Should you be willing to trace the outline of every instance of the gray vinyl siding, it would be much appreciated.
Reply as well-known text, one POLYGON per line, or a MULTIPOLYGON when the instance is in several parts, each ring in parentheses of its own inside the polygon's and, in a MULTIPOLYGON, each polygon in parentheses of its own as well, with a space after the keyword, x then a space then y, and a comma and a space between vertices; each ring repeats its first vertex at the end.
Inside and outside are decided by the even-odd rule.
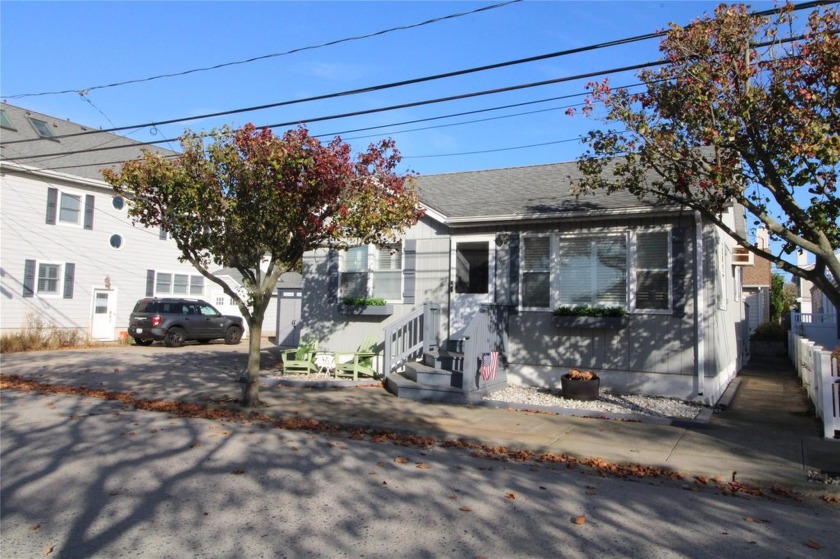
POLYGON ((2 227, 3 248, 0 263, 3 272, 0 281, 3 310, 2 331, 13 331, 25 325, 27 313, 37 313, 47 322, 62 328, 78 328, 87 331, 91 324, 93 288, 104 286, 108 276, 116 305, 116 332, 126 329, 129 315, 136 300, 146 295, 146 269, 195 272, 191 265, 178 262, 179 252, 173 241, 159 241, 157 231, 131 225, 125 209, 116 211, 112 204, 113 193, 107 185, 96 186, 89 180, 82 182, 52 178, 47 181, 37 176, 4 168, 0 192, 0 205, 3 214, 2 227), (22 297, 26 260, 74 264, 72 293, 66 290, 64 277, 68 270, 62 266, 62 287, 58 295, 50 297, 22 297), (90 200, 93 214, 89 219, 93 229, 84 229, 84 222, 77 226, 47 223, 48 187, 80 194, 83 200, 90 200), (110 236, 116 233, 123 237, 123 248, 115 249, 110 246, 110 236))

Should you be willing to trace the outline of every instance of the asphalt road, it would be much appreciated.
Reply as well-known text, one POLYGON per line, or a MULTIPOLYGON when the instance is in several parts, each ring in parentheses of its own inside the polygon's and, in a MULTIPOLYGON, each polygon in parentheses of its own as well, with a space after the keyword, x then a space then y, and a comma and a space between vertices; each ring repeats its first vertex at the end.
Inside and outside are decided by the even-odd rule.
POLYGON ((830 557, 840 548, 840 506, 810 499, 723 496, 686 482, 632 481, 541 464, 505 462, 477 458, 460 449, 406 447, 269 428, 259 423, 236 423, 187 418, 126 409, 118 402, 4 390, 0 396, 2 475, 0 482, 0 556, 9 558, 168 557, 249 558, 272 557, 454 557, 458 558, 565 557, 715 558, 830 557))

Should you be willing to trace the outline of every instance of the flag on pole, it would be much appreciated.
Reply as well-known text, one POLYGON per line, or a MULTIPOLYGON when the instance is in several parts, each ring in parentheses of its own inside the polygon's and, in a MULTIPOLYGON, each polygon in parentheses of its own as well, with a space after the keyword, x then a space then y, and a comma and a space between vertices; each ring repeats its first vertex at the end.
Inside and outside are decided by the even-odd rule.
POLYGON ((489 352, 487 353, 482 353, 480 371, 482 379, 486 381, 491 379, 495 379, 498 361, 499 352, 489 352))

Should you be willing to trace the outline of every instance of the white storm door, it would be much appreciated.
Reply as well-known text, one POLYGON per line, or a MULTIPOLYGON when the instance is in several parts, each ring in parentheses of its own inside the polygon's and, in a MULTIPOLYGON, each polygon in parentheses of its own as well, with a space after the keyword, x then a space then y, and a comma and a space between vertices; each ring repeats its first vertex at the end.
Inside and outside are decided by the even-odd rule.
POLYGON ((468 325, 482 304, 494 302, 495 252, 494 236, 470 236, 468 237, 453 237, 451 251, 450 317, 449 332, 451 336, 468 325))
POLYGON ((115 301, 115 292, 107 289, 94 289, 92 302, 93 306, 91 333, 91 338, 98 340, 113 340, 116 322, 115 301))

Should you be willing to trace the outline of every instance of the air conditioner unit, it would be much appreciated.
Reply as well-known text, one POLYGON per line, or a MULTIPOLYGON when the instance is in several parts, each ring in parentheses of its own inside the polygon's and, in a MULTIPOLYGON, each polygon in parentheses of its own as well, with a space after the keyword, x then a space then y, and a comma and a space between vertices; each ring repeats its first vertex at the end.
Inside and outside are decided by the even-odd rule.
POLYGON ((754 254, 748 250, 743 247, 738 246, 734 248, 732 256, 732 265, 739 266, 750 266, 754 264, 754 254))

